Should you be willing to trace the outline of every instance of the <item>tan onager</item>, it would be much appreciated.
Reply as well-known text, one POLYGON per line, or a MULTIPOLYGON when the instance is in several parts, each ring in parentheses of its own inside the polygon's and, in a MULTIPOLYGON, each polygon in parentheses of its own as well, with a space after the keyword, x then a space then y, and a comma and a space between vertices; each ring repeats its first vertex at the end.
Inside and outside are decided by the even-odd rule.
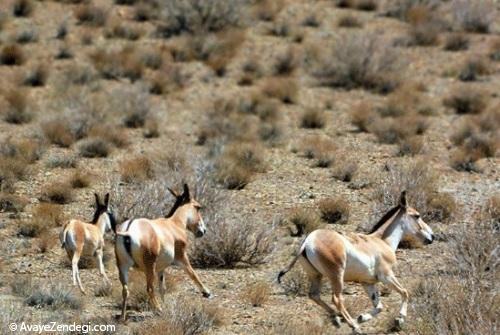
POLYGON ((120 279, 122 286, 122 311, 121 318, 125 322, 127 300, 129 295, 128 284, 128 271, 133 266, 145 273, 150 304, 159 311, 162 309, 155 296, 154 289, 155 280, 158 276, 161 300, 165 294, 164 280, 164 269, 173 264, 180 265, 199 288, 205 297, 211 297, 209 289, 202 283, 190 264, 187 254, 188 248, 188 229, 197 237, 202 237, 206 231, 206 227, 199 210, 201 206, 190 194, 188 185, 184 183, 184 189, 181 195, 169 189, 176 199, 175 204, 166 218, 150 219, 141 218, 128 220, 118 226, 115 250, 120 279))
POLYGON ((358 322, 364 322, 370 320, 382 310, 379 294, 376 283, 381 282, 390 288, 396 290, 402 297, 402 304, 396 322, 401 326, 407 314, 408 293, 396 278, 392 270, 396 262, 396 250, 401 240, 415 238, 426 244, 432 243, 434 236, 432 230, 422 219, 418 211, 407 205, 406 192, 402 192, 399 204, 388 212, 382 218, 374 227, 369 235, 357 233, 345 234, 323 229, 313 231, 303 242, 298 253, 286 269, 282 270, 278 276, 278 280, 293 267, 295 263, 299 259, 308 276, 311 284, 309 294, 310 298, 334 317, 334 321, 339 327, 340 319, 334 310, 320 298, 321 280, 323 276, 330 280, 333 295, 332 300, 334 305, 354 332, 359 332, 359 324, 351 318, 344 305, 342 294, 344 281, 361 283, 371 299, 374 309, 369 313, 358 316, 358 322))
POLYGON ((96 204, 94 216, 92 222, 88 223, 74 219, 70 220, 63 228, 60 234, 60 240, 64 249, 65 249, 72 264, 73 285, 77 284, 84 295, 85 291, 82 285, 79 273, 78 264, 80 257, 84 254, 94 255, 97 260, 100 272, 106 284, 110 283, 106 275, 103 262, 104 234, 108 231, 114 229, 116 222, 113 214, 109 209, 109 192, 105 196, 104 203, 101 203, 98 195, 94 193, 96 204))

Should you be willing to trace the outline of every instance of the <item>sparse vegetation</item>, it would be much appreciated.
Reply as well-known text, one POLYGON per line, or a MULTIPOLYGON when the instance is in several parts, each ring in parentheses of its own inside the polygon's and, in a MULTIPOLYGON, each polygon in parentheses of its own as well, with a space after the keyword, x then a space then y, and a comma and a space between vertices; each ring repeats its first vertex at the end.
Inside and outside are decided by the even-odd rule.
POLYGON ((484 92, 469 88, 462 87, 455 89, 449 97, 445 98, 443 102, 445 106, 451 108, 458 114, 479 114, 486 108, 487 104, 487 98, 484 92))
POLYGON ((452 9, 454 17, 454 21, 458 26, 458 27, 467 32, 484 33, 489 33, 491 24, 492 24, 494 17, 494 13, 493 2, 486 0, 481 0, 472 2, 465 0, 453 0, 452 9))
POLYGON ((339 197, 337 198, 330 198, 324 199, 318 202, 318 207, 321 214, 321 218, 328 223, 347 224, 349 217, 350 207, 347 201, 339 197))
POLYGON ((269 299, 270 293, 271 295, 271 290, 268 283, 263 281, 255 283, 247 288, 243 295, 243 298, 254 307, 262 307, 269 299))
POLYGON ((14 124, 20 124, 27 123, 31 121, 33 117, 30 107, 29 100, 26 95, 27 93, 23 90, 19 89, 15 90, 13 89, 6 92, 3 97, 6 100, 7 104, 6 108, 2 112, 4 121, 14 124))
POLYGON ((326 113, 322 110, 316 108, 314 109, 308 109, 302 114, 301 123, 301 127, 306 128, 322 128, 325 126, 326 120, 326 113))
POLYGON ((12 44, 8 45, 4 45, 0 53, 0 65, 14 66, 18 65, 16 66, 22 65, 25 61, 25 56, 22 48, 16 44, 12 44))
POLYGON ((324 168, 328 167, 332 165, 334 161, 336 152, 336 147, 332 140, 326 137, 321 136, 317 135, 313 135, 308 137, 303 141, 302 145, 302 152, 306 158, 315 160, 315 165, 313 166, 324 168))
POLYGON ((460 51, 467 50, 469 47, 469 40, 467 36, 465 34, 461 33, 455 33, 448 35, 445 41, 444 49, 448 51, 460 51))
POLYGON ((92 26, 97 27, 101 27, 106 23, 107 15, 106 11, 99 7, 95 6, 91 4, 82 4, 77 7, 74 12, 74 15, 80 24, 92 26))
POLYGON ((78 147, 79 153, 82 157, 91 158, 98 158, 107 157, 111 151, 111 147, 109 143, 104 139, 100 137, 91 137, 80 142, 78 147))
POLYGON ((153 177, 154 173, 153 164, 147 156, 138 156, 124 160, 120 164, 120 171, 121 177, 124 182, 139 182, 153 177))
POLYGON ((48 185, 42 190, 41 200, 47 202, 58 204, 66 204, 71 201, 73 196, 72 192, 72 188, 69 183, 61 182, 55 182, 48 185))
POLYGON ((292 236, 301 236, 309 233, 317 229, 321 226, 321 221, 319 216, 317 212, 312 209, 299 207, 293 209, 286 220, 293 225, 293 229, 290 227, 290 232, 292 236))

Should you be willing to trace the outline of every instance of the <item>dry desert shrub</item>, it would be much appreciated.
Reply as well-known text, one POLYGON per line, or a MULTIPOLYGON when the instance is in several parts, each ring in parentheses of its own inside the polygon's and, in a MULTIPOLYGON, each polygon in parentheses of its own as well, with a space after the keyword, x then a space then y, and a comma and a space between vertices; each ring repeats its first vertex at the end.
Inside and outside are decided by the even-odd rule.
POLYGON ((374 122, 377 117, 374 106, 373 106, 367 102, 363 102, 358 104, 354 107, 350 113, 351 121, 360 131, 365 132, 369 132, 370 125, 374 122))
POLYGON ((228 2, 224 0, 209 0, 205 1, 191 0, 173 0, 165 3, 162 9, 160 18, 161 22, 157 27, 156 35, 164 38, 168 38, 186 32, 194 35, 206 32, 217 32, 240 26, 245 22, 245 1, 239 0, 228 2))
POLYGON ((354 161, 344 155, 340 158, 336 160, 333 169, 332 174, 335 179, 345 182, 351 182, 355 176, 358 169, 358 164, 354 161))
POLYGON ((78 147, 78 151, 81 156, 87 158, 100 158, 107 157, 110 153, 112 149, 110 143, 106 139, 99 137, 89 137, 79 142, 78 147))
POLYGON ((375 219, 382 217, 388 210, 398 203, 398 198, 402 191, 406 190, 408 194, 409 205, 419 211, 424 221, 431 224, 435 222, 447 223, 452 221, 456 214, 456 202, 451 194, 440 192, 437 183, 438 177, 423 160, 410 160, 392 167, 388 166, 388 173, 381 179, 380 185, 375 191, 374 198, 376 202, 372 217, 375 219))
POLYGON ((408 44, 412 46, 432 46, 438 44, 439 34, 442 29, 442 25, 438 20, 436 16, 437 15, 430 6, 420 5, 416 5, 409 9, 406 14, 406 20, 410 23, 409 38, 408 44))
POLYGON ((336 146, 333 140, 327 137, 318 135, 311 135, 304 140, 301 145, 301 150, 306 158, 315 160, 315 166, 318 167, 325 168, 330 166, 334 163, 336 151, 336 146))
POLYGON ((17 213, 22 212, 28 203, 28 202, 25 198, 12 194, 11 194, 0 192, 0 212, 8 212, 17 213))
POLYGON ((114 80, 118 78, 127 78, 133 82, 143 77, 144 66, 139 55, 133 45, 129 45, 117 50, 108 50, 100 49, 89 55, 93 63, 95 68, 104 79, 114 80))
POLYGON ((293 48, 289 48, 286 52, 282 53, 277 56, 273 65, 272 66, 272 74, 275 76, 286 76, 291 75, 295 71, 299 64, 299 57, 297 49, 293 48))
POLYGON ((34 43, 38 41, 38 35, 37 30, 34 29, 36 28, 26 28, 17 33, 13 39, 16 43, 23 44, 34 43))
POLYGON ((67 182, 54 182, 44 187, 41 194, 40 200, 46 202, 58 204, 67 204, 72 200, 73 196, 72 186, 67 182))
POLYGON ((490 66, 487 59, 482 57, 472 57, 467 59, 461 67, 459 71, 458 78, 462 81, 474 81, 478 80, 480 76, 482 76, 490 74, 490 66))
POLYGON ((262 91, 266 96, 277 99, 284 103, 288 104, 292 104, 296 103, 298 99, 299 89, 296 79, 292 78, 273 77, 269 77, 263 82, 262 87, 262 91))
POLYGON ((362 23, 356 16, 348 14, 344 14, 346 15, 341 16, 338 21, 337 23, 338 27, 349 28, 361 28, 363 24, 362 23))
POLYGON ((349 219, 350 206, 348 202, 340 197, 334 198, 328 198, 320 200, 317 204, 321 215, 321 218, 328 223, 333 224, 333 223, 342 224, 347 224, 349 219))
POLYGON ((21 236, 34 237, 42 236, 48 232, 52 228, 59 226, 63 223, 64 218, 63 214, 62 207, 59 205, 48 203, 39 203, 32 211, 32 218, 24 221, 20 221, 20 226, 18 232, 21 236))
POLYGON ((264 21, 274 21, 277 17, 283 8, 285 4, 283 0, 261 0, 257 1, 252 9, 254 16, 258 19, 264 21))
POLYGON ((194 301, 184 298, 177 298, 173 303, 169 304, 166 310, 162 315, 160 321, 156 320, 140 327, 141 331, 150 334, 192 335, 204 334, 213 328, 222 324, 224 319, 224 315, 223 310, 213 304, 206 303, 202 303, 198 301, 194 301))
POLYGON ((134 182, 140 182, 144 180, 152 178, 154 175, 154 170, 153 165, 150 159, 142 154, 138 156, 134 157, 123 160, 119 165, 120 169, 121 179, 125 182, 129 183, 134 182))
POLYGON ((60 310, 69 308, 75 310, 81 310, 83 306, 83 300, 70 288, 60 284, 49 284, 41 282, 33 282, 31 278, 27 277, 18 281, 12 282, 11 289, 14 294, 22 297, 26 305, 38 308, 49 308, 53 310, 60 310))
POLYGON ((0 64, 2 65, 13 66, 17 65, 18 66, 24 64, 26 58, 23 49, 19 45, 15 44, 4 45, 0 53, 0 64))
POLYGON ((301 24, 304 26, 308 27, 317 28, 321 26, 321 21, 317 14, 314 12, 312 12, 306 16, 303 20, 301 24))
POLYGON ((469 87, 462 86, 455 89, 448 97, 443 100, 443 104, 447 107, 451 108, 458 114, 479 114, 487 107, 488 99, 486 95, 483 91, 477 89, 473 89, 469 87))
POLYGON ((111 23, 106 28, 104 32, 104 36, 109 39, 115 38, 116 39, 123 39, 131 41, 136 41, 140 38, 143 33, 138 27, 129 24, 125 24, 117 20, 111 23))
POLYGON ((431 10, 436 11, 441 3, 441 0, 391 0, 386 2, 385 15, 390 17, 394 17, 404 21, 408 21, 408 14, 414 7, 421 6, 429 7, 431 10))
MULTIPOLYGON (((73 53, 70 48, 67 44, 63 44, 63 45, 59 47, 58 51, 54 57, 58 60, 70 59, 74 57, 73 53)), ((78 79, 74 79, 74 83, 76 84, 91 81, 87 79, 91 76, 86 75, 91 73, 90 72, 87 68, 80 68, 81 70, 77 73, 74 74, 78 77, 78 79), (86 71, 83 69, 87 69, 86 71)))
POLYGON ((324 110, 317 108, 308 108, 302 113, 301 120, 301 124, 300 124, 302 128, 310 128, 308 129, 322 128, 325 126, 326 122, 326 114, 324 110))
POLYGON ((79 169, 76 169, 70 176, 68 181, 70 185, 74 188, 86 188, 90 185, 91 181, 91 176, 86 172, 79 169))
POLYGON ((296 208, 292 209, 289 215, 286 219, 293 227, 288 229, 290 229, 291 236, 297 237, 298 236, 303 236, 304 234, 308 234, 317 229, 321 227, 321 222, 320 218, 318 214, 315 210, 309 208, 301 207, 296 208))
POLYGON ((288 320, 283 323, 279 323, 277 322, 273 325, 271 330, 273 335, 305 335, 303 334, 318 335, 327 334, 330 326, 323 324, 319 324, 315 322, 311 321, 300 321, 293 318, 283 317, 282 321, 283 320, 288 320))
POLYGON ((350 34, 343 34, 336 40, 333 47, 330 47, 331 52, 310 51, 310 72, 318 81, 322 86, 340 87, 348 89, 362 88, 380 93, 387 93, 395 89, 398 85, 398 73, 401 69, 401 62, 399 57, 394 48, 374 35, 363 33, 354 33, 350 34))
POLYGON ((263 69, 259 62, 252 58, 250 58, 244 62, 241 68, 242 73, 237 85, 248 86, 253 84, 256 80, 261 78, 263 74, 263 69))
POLYGON ((103 8, 89 4, 82 4, 77 7, 74 11, 74 15, 77 20, 79 24, 91 26, 96 27, 101 27, 105 25, 107 18, 107 12, 103 8))
POLYGON ((486 206, 474 215, 470 223, 463 223, 456 227, 450 239, 451 251, 446 261, 447 271, 445 279, 441 276, 427 279, 421 282, 415 291, 413 299, 414 303, 412 309, 421 317, 414 323, 410 324, 410 331, 419 334, 465 334, 469 333, 480 334, 496 334, 499 324, 498 315, 500 311, 498 291, 497 289, 499 260, 498 250, 499 246, 499 231, 488 211, 486 206))
POLYGON ((475 1, 459 0, 454 0, 452 4, 453 21, 458 27, 460 29, 467 32, 482 33, 488 33, 495 17, 494 3, 490 0, 479 0, 475 1))
POLYGON ((37 242, 37 246, 38 252, 44 254, 48 252, 53 249, 55 245, 59 242, 59 237, 55 234, 51 234, 47 232, 45 232, 45 233, 41 235, 37 242))
POLYGON ((129 142, 125 129, 119 126, 114 126, 110 124, 104 124, 100 125, 93 125, 90 129, 88 133, 89 137, 97 137, 102 139, 108 142, 117 148, 124 148, 128 146, 129 142))
POLYGON ((243 300, 249 303, 254 307, 261 307, 268 301, 271 294, 271 288, 267 282, 263 281, 258 281, 247 287, 242 296, 243 300))
POLYGON ((75 136, 71 130, 68 120, 54 119, 43 123, 41 126, 44 134, 47 139, 50 143, 55 144, 62 147, 68 147, 75 142, 76 139, 75 136))
POLYGON ((47 81, 49 75, 49 71, 47 67, 43 64, 39 64, 28 71, 23 81, 23 84, 27 86, 38 87, 44 86, 47 81))
POLYGON ((32 1, 30 0, 15 0, 14 2, 13 0, 12 10, 12 14, 16 17, 28 17, 32 14, 34 5, 32 1))
POLYGON ((2 112, 2 116, 5 122, 14 124, 18 124, 29 123, 33 118, 33 114, 31 108, 31 102, 25 90, 19 88, 17 89, 11 89, 3 93, 3 98, 7 103, 2 112))
POLYGON ((447 36, 445 40, 444 46, 444 50, 449 51, 454 51, 454 52, 467 50, 469 47, 469 39, 466 34, 462 33, 452 33, 447 36))

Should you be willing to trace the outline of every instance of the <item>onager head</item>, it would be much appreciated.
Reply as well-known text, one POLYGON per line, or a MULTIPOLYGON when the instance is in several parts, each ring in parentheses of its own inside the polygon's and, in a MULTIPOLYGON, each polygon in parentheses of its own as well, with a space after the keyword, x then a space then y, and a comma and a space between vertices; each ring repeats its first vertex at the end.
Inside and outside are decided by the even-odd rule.
POLYGON ((173 216, 174 212, 176 216, 178 215, 185 224, 187 229, 193 233, 197 238, 202 237, 206 232, 206 226, 200 212, 201 206, 191 195, 187 184, 184 184, 183 194, 180 194, 173 190, 169 188, 168 189, 170 192, 176 199, 175 203, 173 207, 167 217, 173 216))
POLYGON ((429 244, 433 242, 434 236, 432 229, 425 223, 421 217, 419 212, 415 208, 411 207, 407 204, 406 195, 406 191, 403 191, 401 195, 400 202, 400 206, 403 212, 401 216, 403 231, 403 239, 416 239, 425 244, 429 244))
POLYGON ((101 203, 98 193, 94 193, 95 199, 96 200, 94 216, 93 217, 92 224, 98 224, 103 225, 104 232, 107 232, 111 230, 115 230, 116 222, 114 216, 109 207, 109 198, 110 196, 108 192, 104 198, 104 202, 101 203))

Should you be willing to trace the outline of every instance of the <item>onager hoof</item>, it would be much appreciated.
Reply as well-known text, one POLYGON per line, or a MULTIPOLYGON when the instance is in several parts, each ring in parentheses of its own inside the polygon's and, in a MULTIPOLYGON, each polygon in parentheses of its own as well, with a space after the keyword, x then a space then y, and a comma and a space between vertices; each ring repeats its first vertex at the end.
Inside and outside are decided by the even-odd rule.
POLYGON ((363 334, 363 333, 358 326, 354 327, 352 330, 352 334, 360 335, 363 334))
POLYGON ((331 320, 332 323, 336 328, 340 328, 341 326, 341 318, 337 315, 332 315, 331 320))
POLYGON ((362 314, 360 315, 359 315, 357 319, 358 323, 363 323, 368 321, 372 319, 373 318, 371 314, 362 314))
POLYGON ((202 292, 203 297, 208 299, 212 299, 214 296, 213 297, 212 293, 208 292, 202 292))
POLYGON ((401 330, 404 324, 404 318, 402 317, 399 317, 395 318, 395 327, 397 330, 401 330))

